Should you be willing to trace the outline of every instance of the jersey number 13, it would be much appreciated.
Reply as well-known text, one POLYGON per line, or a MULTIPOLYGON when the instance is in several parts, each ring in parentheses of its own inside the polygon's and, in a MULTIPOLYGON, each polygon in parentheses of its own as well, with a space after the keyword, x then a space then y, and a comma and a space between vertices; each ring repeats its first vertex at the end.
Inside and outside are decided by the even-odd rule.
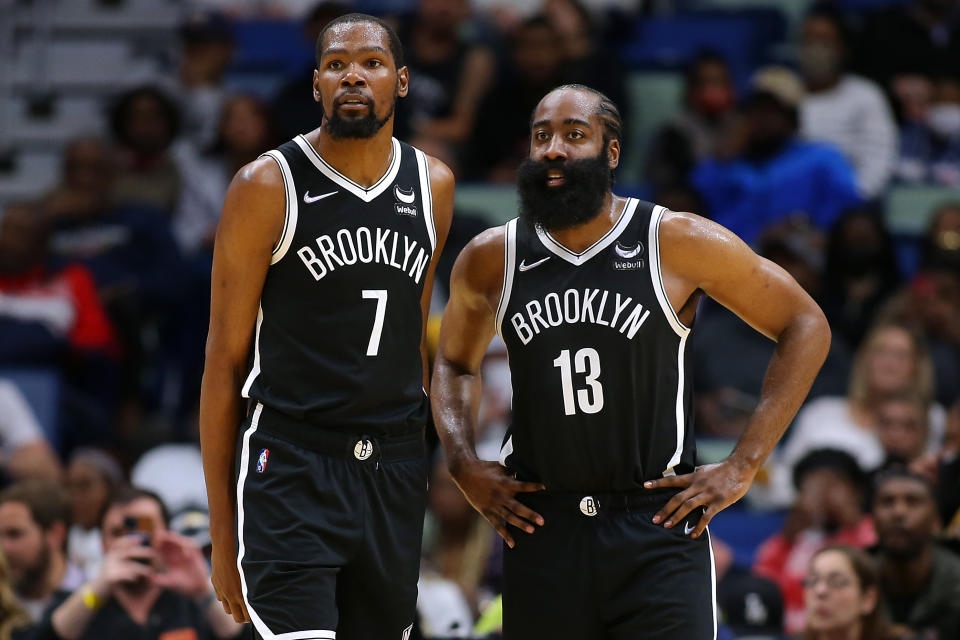
POLYGON ((553 366, 560 369, 564 411, 566 415, 574 415, 578 406, 580 411, 586 414, 595 414, 602 410, 604 402, 602 386, 598 378, 601 372, 599 353, 594 349, 587 347, 578 350, 573 357, 573 368, 571 364, 571 356, 569 348, 562 350, 559 355, 553 362, 553 366), (575 368, 576 373, 586 374, 585 382, 588 387, 574 390, 573 386, 572 373, 575 368))

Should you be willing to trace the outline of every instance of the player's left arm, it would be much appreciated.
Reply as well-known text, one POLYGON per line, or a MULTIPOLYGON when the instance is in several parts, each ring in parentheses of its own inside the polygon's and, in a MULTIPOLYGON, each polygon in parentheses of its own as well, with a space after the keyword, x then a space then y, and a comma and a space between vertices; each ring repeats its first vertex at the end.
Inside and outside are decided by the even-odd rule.
POLYGON ((422 321, 421 346, 421 355, 423 363, 423 388, 429 394, 430 367, 426 343, 427 331, 435 272, 441 254, 447 239, 453 215, 455 182, 453 173, 442 161, 427 155, 433 204, 433 215, 436 237, 436 244, 427 273, 421 300, 422 321))
POLYGON ((713 516, 745 494, 758 470, 781 437, 805 398, 829 350, 830 328, 821 309, 793 278, 777 265, 757 255, 732 232, 708 220, 689 213, 665 212, 660 225, 661 267, 666 290, 674 309, 680 309, 682 321, 694 311, 685 307, 701 291, 732 311, 756 330, 778 343, 766 373, 758 405, 730 457, 718 463, 698 467, 694 473, 644 482, 647 488, 677 487, 682 489, 653 518, 670 528, 680 522, 694 509, 704 506, 704 514, 691 536, 700 536, 713 516))

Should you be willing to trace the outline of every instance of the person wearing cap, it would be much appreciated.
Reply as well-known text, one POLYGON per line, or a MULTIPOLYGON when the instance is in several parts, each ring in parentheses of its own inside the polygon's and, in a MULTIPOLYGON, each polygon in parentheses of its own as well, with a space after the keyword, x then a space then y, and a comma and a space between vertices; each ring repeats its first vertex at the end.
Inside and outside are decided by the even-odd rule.
POLYGON ((692 173, 692 182, 705 198, 717 222, 733 231, 748 243, 755 243, 765 228, 793 217, 803 217, 820 230, 826 230, 841 213, 861 200, 851 166, 839 151, 827 145, 803 141, 798 138, 798 109, 805 95, 803 83, 792 71, 781 67, 766 67, 756 73, 752 81, 752 91, 742 109, 743 118, 721 145, 717 158, 702 162, 692 173))

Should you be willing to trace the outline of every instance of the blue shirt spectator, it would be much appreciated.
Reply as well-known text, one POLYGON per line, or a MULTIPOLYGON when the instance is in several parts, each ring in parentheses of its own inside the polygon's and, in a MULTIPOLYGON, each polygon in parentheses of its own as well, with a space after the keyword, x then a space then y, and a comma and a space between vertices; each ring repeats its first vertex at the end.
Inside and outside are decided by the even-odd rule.
POLYGON ((826 145, 798 141, 796 137, 798 118, 797 108, 803 97, 804 88, 794 73, 782 68, 769 68, 759 71, 753 82, 753 92, 746 105, 739 136, 734 136, 718 153, 718 158, 704 161, 693 171, 692 182, 703 195, 716 221, 732 230, 748 243, 755 243, 763 228, 795 215, 805 215, 817 227, 826 230, 842 211, 860 202, 853 170, 840 152, 826 145))

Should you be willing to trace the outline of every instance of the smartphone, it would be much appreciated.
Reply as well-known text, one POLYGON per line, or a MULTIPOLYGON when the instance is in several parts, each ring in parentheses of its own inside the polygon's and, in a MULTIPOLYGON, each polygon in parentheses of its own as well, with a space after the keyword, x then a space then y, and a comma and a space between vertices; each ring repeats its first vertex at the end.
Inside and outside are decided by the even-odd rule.
MULTIPOLYGON (((141 546, 150 547, 152 543, 151 535, 154 528, 153 520, 148 517, 139 517, 129 516, 124 519, 124 529, 128 534, 135 535, 140 539, 141 546)), ((148 565, 152 562, 148 559, 135 559, 139 563, 148 565)))

